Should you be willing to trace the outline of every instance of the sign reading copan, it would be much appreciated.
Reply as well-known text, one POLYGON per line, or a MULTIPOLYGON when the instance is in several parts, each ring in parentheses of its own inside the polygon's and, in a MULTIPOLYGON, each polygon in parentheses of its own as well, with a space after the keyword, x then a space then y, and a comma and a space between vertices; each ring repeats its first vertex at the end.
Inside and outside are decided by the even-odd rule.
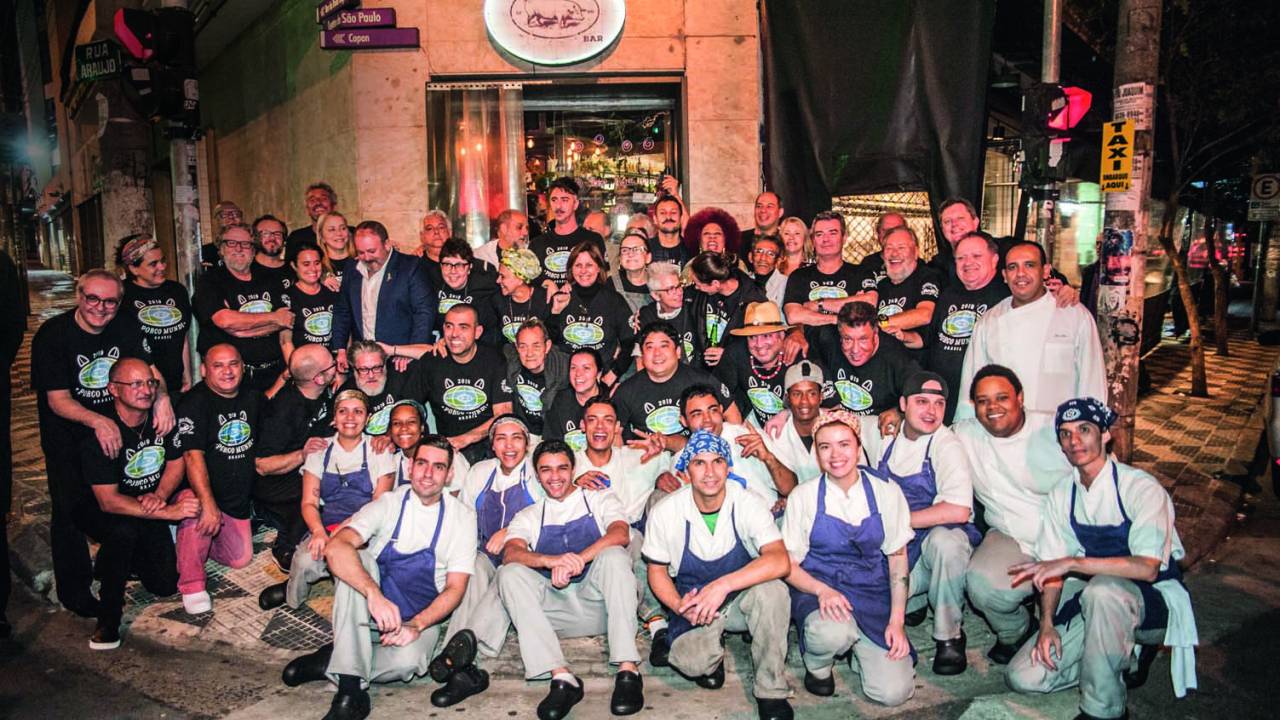
POLYGON ((484 15, 486 28, 493 42, 502 50, 518 58, 537 65, 565 65, 583 61, 602 53, 614 43, 622 32, 626 10, 625 0, 484 0, 484 15))

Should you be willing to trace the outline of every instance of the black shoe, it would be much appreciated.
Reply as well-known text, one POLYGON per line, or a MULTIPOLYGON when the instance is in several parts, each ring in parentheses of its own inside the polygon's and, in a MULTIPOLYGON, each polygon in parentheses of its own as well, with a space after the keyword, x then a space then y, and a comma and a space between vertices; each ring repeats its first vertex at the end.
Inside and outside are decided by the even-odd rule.
POLYGON ((479 669, 472 665, 456 669, 452 672, 446 685, 432 692, 430 699, 434 706, 443 708, 457 704, 469 697, 485 691, 489 686, 489 675, 485 670, 479 669))
POLYGON ((786 699, 772 699, 756 698, 758 709, 758 717, 762 720, 793 720, 794 716, 792 708, 786 699))
POLYGON ((284 669, 282 675, 282 681, 286 686, 295 687, 302 684, 326 679, 326 672, 333 650, 333 644, 329 643, 311 653, 300 656, 289 662, 284 669))
POLYGON ((106 625, 99 623, 89 641, 89 647, 93 650, 113 650, 119 648, 121 644, 121 637, 119 631, 118 623, 115 623, 106 625))
POLYGON ((1001 665, 1007 665, 1021 647, 1024 644, 1038 632, 1036 623, 1029 619, 1028 626, 1022 635, 1015 643, 1007 644, 998 641, 987 653, 987 657, 994 663, 1001 665))
POLYGON ((265 611, 279 607, 285 603, 286 597, 287 583, 278 583, 267 587, 259 594, 258 603, 261 609, 265 611))
POLYGON ((724 685, 725 679, 725 669, 723 659, 720 664, 709 674, 692 679, 700 687, 714 690, 720 688, 724 685))
POLYGON ((552 680, 549 693, 539 704, 536 711, 537 717, 541 720, 561 720, 567 716, 574 706, 584 698, 584 690, 580 680, 576 683, 560 680, 552 680))
POLYGON ((642 678, 637 672, 627 671, 619 671, 615 677, 615 683, 610 706, 612 714, 621 716, 634 714, 643 709, 644 702, 642 678))
POLYGON ((1146 682, 1150 668, 1159 653, 1159 645, 1143 645, 1140 650, 1137 668, 1123 672, 1124 683, 1128 689, 1135 689, 1140 687, 1146 682))
POLYGON ((371 708, 369 695, 367 691, 361 690, 355 693, 349 693, 339 692, 334 698, 328 712, 322 720, 362 720, 368 716, 371 708))
POLYGON ((294 549, 283 550, 273 547, 270 553, 271 560, 281 572, 288 575, 290 571, 294 549))
POLYGON ((430 662, 428 672, 432 679, 440 683, 446 683, 454 673, 458 669, 472 665, 475 661, 477 650, 477 640, 473 632, 465 628, 454 635, 439 654, 430 662))
POLYGON ((670 644, 668 640, 668 628, 663 628, 654 633, 651 644, 651 650, 649 658, 649 662, 652 667, 669 667, 669 662, 670 644))
MULTIPOLYGON (((1076 716, 1075 720, 1105 720, 1092 715, 1090 715, 1082 711, 1076 716)), ((1126 708, 1123 714, 1117 718, 1111 720, 1128 720, 1129 716, 1128 710, 1126 708)))
POLYGON ((936 651, 932 666, 934 674, 944 676, 957 675, 964 672, 967 667, 966 648, 966 635, 962 632, 960 637, 952 640, 936 641, 936 651))
POLYGON ((829 697, 833 695, 835 689, 834 672, 825 679, 816 677, 806 669, 804 679, 804 687, 811 694, 822 697, 829 697))
POLYGON ((918 626, 924 622, 927 616, 928 606, 926 605, 919 609, 905 614, 904 624, 909 627, 914 627, 918 626))

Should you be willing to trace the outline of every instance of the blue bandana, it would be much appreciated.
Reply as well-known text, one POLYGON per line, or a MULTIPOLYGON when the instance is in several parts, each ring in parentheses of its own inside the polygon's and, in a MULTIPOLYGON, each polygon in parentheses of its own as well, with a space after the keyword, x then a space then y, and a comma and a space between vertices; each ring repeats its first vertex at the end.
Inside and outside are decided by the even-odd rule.
POLYGON ((1081 421, 1089 422, 1095 425, 1102 431, 1108 430, 1119 416, 1102 402, 1092 397, 1084 397, 1069 400, 1061 404, 1057 409, 1054 422, 1055 434, 1059 431, 1063 423, 1081 421))
MULTIPOLYGON (((676 459, 674 468, 679 471, 685 471, 694 456, 704 453, 712 453, 723 457, 731 469, 733 465, 731 447, 725 439, 706 430, 698 430, 692 434, 684 448, 676 459)), ((746 479, 730 471, 727 477, 743 487, 747 488, 746 479)))

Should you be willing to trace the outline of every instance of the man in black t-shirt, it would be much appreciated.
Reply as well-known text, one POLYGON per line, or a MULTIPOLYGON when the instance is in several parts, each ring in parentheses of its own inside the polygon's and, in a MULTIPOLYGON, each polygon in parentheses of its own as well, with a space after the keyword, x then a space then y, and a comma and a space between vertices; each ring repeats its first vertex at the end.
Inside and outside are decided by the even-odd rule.
POLYGON ((475 308, 466 304, 457 304, 444 316, 443 339, 447 354, 441 358, 428 353, 413 363, 409 370, 415 399, 425 398, 432 408, 438 433, 447 437, 453 446, 473 464, 484 458, 488 450, 486 439, 488 429, 495 417, 512 412, 511 390, 506 383, 506 366, 500 353, 496 349, 476 344, 484 329, 479 325, 475 308))
POLYGON ((527 321, 519 328, 513 351, 507 353, 507 382, 512 394, 514 413, 525 422, 531 434, 543 436, 545 412, 560 391, 568 386, 569 355, 552 344, 546 326, 536 318, 527 321))
POLYGON ((121 438, 121 450, 113 455, 103 451, 96 437, 83 436, 77 449, 83 476, 91 488, 102 513, 96 534, 100 544, 95 571, 101 582, 97 626, 88 644, 92 650, 110 650, 119 647, 125 588, 131 573, 136 573, 148 591, 163 598, 177 592, 176 555, 168 524, 195 516, 200 507, 192 497, 167 505, 165 499, 183 477, 183 459, 167 456, 165 435, 155 429, 151 412, 161 384, 146 361, 135 358, 121 358, 109 371, 108 390, 113 401, 107 411, 121 438))
POLYGON ((575 213, 579 204, 579 186, 571 177, 561 177, 552 182, 548 193, 551 209, 555 222, 553 229, 533 239, 530 243, 530 248, 538 257, 542 265, 545 280, 558 286, 568 282, 568 252, 581 243, 590 242, 596 245, 603 257, 606 252, 602 236, 580 226, 575 213))
POLYGON ((298 245, 305 243, 319 244, 315 231, 314 226, 321 216, 332 212, 337 209, 338 197, 333 188, 325 182, 319 181, 308 186, 304 194, 304 203, 309 221, 288 234, 285 247, 286 255, 292 255, 298 245))
POLYGON ((277 282, 253 271, 254 244, 249 227, 240 223, 224 227, 217 241, 224 265, 212 269, 199 280, 193 304, 200 327, 198 349, 202 354, 215 344, 228 343, 238 348, 245 366, 245 382, 249 387, 264 392, 276 381, 285 367, 278 336, 280 331, 293 328, 294 315, 282 302, 283 291, 277 282))
POLYGON ((620 384, 614 394, 614 403, 625 440, 634 440, 656 433, 664 436, 664 443, 677 452, 682 446, 685 429, 681 423, 680 396, 687 387, 696 384, 706 384, 716 389, 728 421, 741 424, 742 416, 726 386, 707 373, 680 362, 676 344, 679 340, 674 329, 669 323, 659 321, 642 328, 639 336, 644 369, 620 384))
POLYGON ((332 433, 332 394, 329 389, 336 373, 336 363, 328 349, 320 345, 308 344, 296 348, 289 362, 290 381, 266 404, 261 415, 260 432, 255 440, 254 465, 259 476, 254 485, 253 500, 255 514, 273 524, 279 531, 272 550, 273 558, 285 573, 290 567, 293 551, 306 531, 301 516, 301 476, 299 472, 307 454, 324 450, 332 433))
POLYGON ((664 263, 673 264, 682 269, 691 257, 684 244, 681 232, 681 222, 685 207, 676 195, 666 194, 659 198, 654 206, 654 222, 656 226, 656 233, 649 243, 649 249, 652 263, 664 263))
POLYGON ((286 261, 284 249, 287 228, 283 221, 270 214, 266 214, 255 219, 252 225, 253 235, 256 246, 256 252, 252 267, 253 273, 276 283, 281 295, 290 288, 295 278, 294 271, 286 261))
MULTIPOLYGON (((86 437, 96 440, 102 452, 112 458, 119 454, 122 440, 119 426, 109 418, 112 404, 108 374, 116 362, 123 357, 149 358, 145 340, 140 338, 134 326, 116 317, 123 296, 121 280, 103 269, 87 271, 77 282, 77 307, 52 318, 41 326, 32 340, 32 384, 36 392, 42 451, 45 456, 51 504, 50 540, 58 599, 66 608, 84 617, 97 616, 98 604, 91 593, 92 567, 84 532, 93 528, 98 515, 83 478, 78 457, 67 451, 86 437)), ((152 408, 157 430, 166 433, 174 426, 173 411, 162 383, 152 408)), ((162 379, 158 370, 153 369, 155 379, 162 379)))
POLYGON ((177 429, 169 437, 174 459, 181 457, 185 465, 187 487, 175 497, 180 502, 192 497, 200 503, 199 516, 180 522, 176 537, 179 576, 178 587, 187 614, 196 615, 212 610, 212 602, 206 590, 205 562, 209 559, 232 568, 244 568, 253 558, 250 506, 255 475, 254 446, 259 430, 259 414, 262 397, 257 391, 242 386, 243 364, 236 348, 224 343, 208 349, 201 363, 202 382, 185 395, 179 407, 177 429))
POLYGON ((841 405, 858 415, 875 414, 896 408, 907 377, 921 369, 901 342, 879 330, 875 308, 868 303, 852 302, 841 309, 836 328, 825 327, 812 330, 809 345, 813 350, 812 356, 826 368, 826 379, 833 385, 841 405))
POLYGON ((857 299, 874 304, 876 300, 874 277, 843 260, 843 247, 846 233, 844 217, 832 211, 817 213, 811 226, 816 263, 793 270, 787 281, 783 308, 789 323, 810 326, 834 325, 837 312, 844 305, 857 299))
POLYGON ((747 307, 743 326, 732 331, 734 335, 747 338, 745 343, 737 343, 728 350, 713 373, 730 389, 735 402, 746 417, 759 428, 784 409, 784 378, 787 367, 783 360, 784 333, 790 327, 783 323, 781 313, 775 304, 766 301, 751 304, 747 307))
POLYGON ((919 261, 917 236, 909 227, 901 226, 888 230, 882 239, 883 249, 884 273, 877 282, 878 315, 882 330, 891 333, 915 329, 929 324, 943 279, 936 271, 919 261))
POLYGON ((731 336, 731 332, 742 325, 747 304, 768 301, 765 292, 737 268, 730 256, 720 253, 704 252, 696 256, 688 265, 696 287, 690 298, 693 311, 693 318, 701 327, 701 339, 705 344, 701 360, 704 367, 715 368, 728 346, 742 343, 731 336))

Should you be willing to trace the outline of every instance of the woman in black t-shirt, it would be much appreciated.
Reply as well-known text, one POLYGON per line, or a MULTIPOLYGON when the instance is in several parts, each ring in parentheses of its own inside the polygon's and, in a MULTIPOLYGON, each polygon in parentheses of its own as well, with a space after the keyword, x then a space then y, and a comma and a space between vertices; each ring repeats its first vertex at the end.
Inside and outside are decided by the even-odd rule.
POLYGON ((154 238, 147 234, 130 235, 122 240, 116 254, 117 265, 124 270, 125 277, 123 303, 117 318, 136 327, 139 336, 147 341, 154 364, 160 371, 170 392, 176 396, 191 386, 190 357, 188 349, 188 332, 192 319, 190 297, 184 285, 166 278, 167 264, 154 238))
POLYGON ((343 272, 348 260, 355 257, 352 233, 345 217, 336 211, 319 216, 316 222, 316 232, 318 243, 324 254, 323 261, 324 270, 321 281, 328 289, 337 292, 340 288, 343 272))
POLYGON ((573 291, 566 293, 562 290, 556 294, 552 302, 552 325, 559 344, 567 353, 587 346, 599 352, 605 367, 603 381, 610 385, 623 375, 631 362, 631 351, 634 344, 634 332, 630 324, 631 311, 626 302, 609 284, 607 278, 607 265, 600 250, 593 243, 585 242, 575 247, 570 253, 568 260, 573 291))
POLYGON ((291 251, 287 260, 296 273, 296 282, 282 294, 284 303, 294 314, 294 322, 292 328, 280 331, 279 339, 286 363, 296 346, 306 344, 320 344, 327 347, 332 335, 333 307, 338 297, 337 293, 324 286, 321 281, 324 270, 324 259, 321 249, 313 243, 305 242, 296 245, 291 251))

